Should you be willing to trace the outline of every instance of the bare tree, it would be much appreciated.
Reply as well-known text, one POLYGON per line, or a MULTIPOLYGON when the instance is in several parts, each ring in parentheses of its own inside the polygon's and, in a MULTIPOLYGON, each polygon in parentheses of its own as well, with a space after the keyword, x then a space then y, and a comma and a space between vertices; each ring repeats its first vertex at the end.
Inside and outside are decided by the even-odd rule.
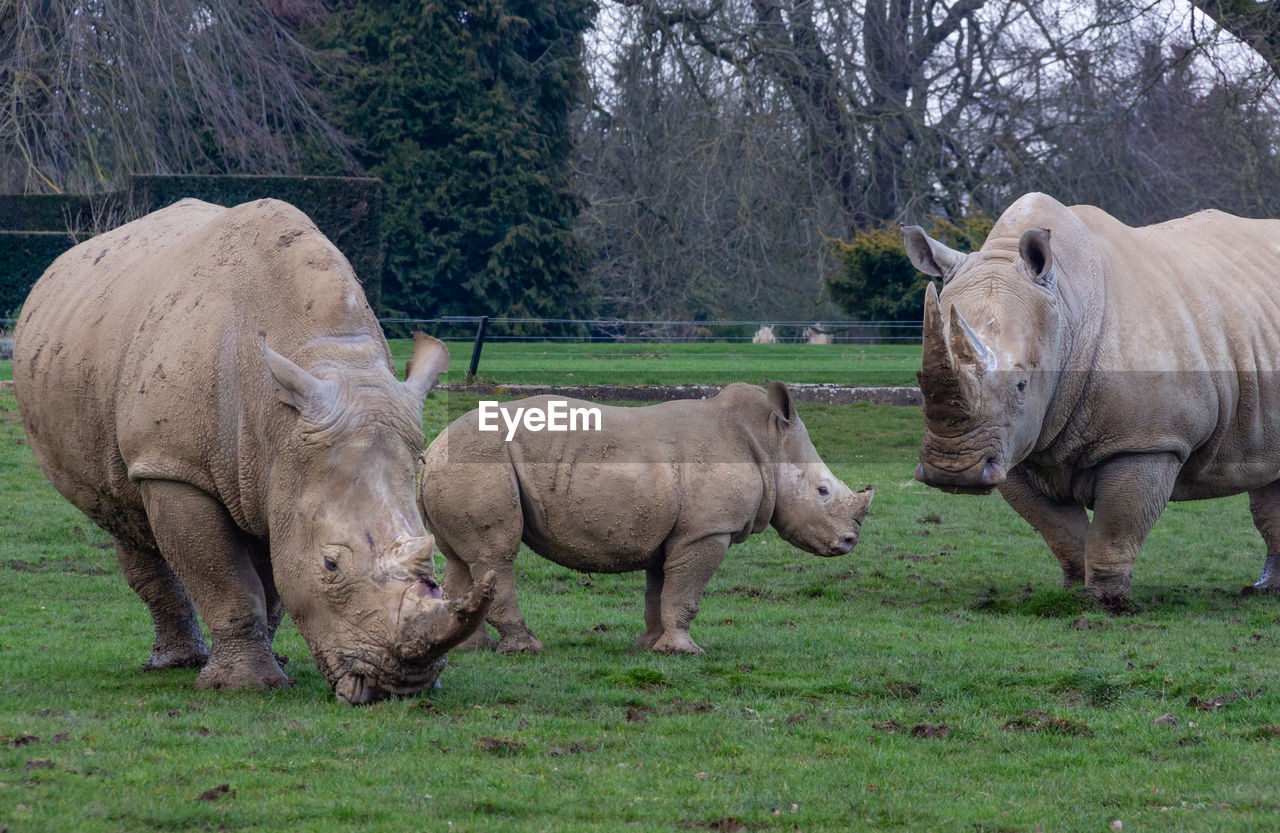
POLYGON ((995 215, 1021 193, 1043 189, 1069 202, 1092 202, 1132 222, 1148 222, 1211 206, 1243 213, 1280 213, 1280 169, 1271 150, 1280 142, 1280 121, 1272 75, 1262 78, 1234 41, 1185 5, 1154 0, 1095 0, 1089 4, 1006 0, 618 0, 607 6, 593 68, 595 99, 583 121, 579 180, 592 205, 584 215, 598 252, 596 272, 613 309, 765 317, 764 309, 786 310, 789 317, 823 316, 822 275, 831 268, 828 242, 897 221, 936 215, 954 220, 976 210, 995 215))
POLYGON ((115 186, 128 173, 212 172, 289 173, 307 153, 344 157, 345 143, 316 109, 317 95, 308 80, 315 70, 309 53, 292 34, 324 10, 320 0, 274 0, 267 3, 227 0, 0 0, 0 192, 96 191, 115 186))

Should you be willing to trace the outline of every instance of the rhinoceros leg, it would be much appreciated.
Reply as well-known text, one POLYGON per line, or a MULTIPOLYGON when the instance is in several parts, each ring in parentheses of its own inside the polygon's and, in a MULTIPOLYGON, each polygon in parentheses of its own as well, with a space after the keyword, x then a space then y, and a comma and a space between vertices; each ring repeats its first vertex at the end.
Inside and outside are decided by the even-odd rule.
POLYGON ((1069 589, 1084 584, 1086 579, 1085 546, 1086 533, 1089 525, 1084 507, 1055 501, 1034 485, 1023 471, 1015 467, 1009 474, 1006 483, 1001 485, 1000 491, 1006 502, 1042 536, 1062 567, 1064 587, 1069 589))
POLYGON ((668 653, 701 654, 706 652, 691 639, 689 629, 698 611, 706 585, 726 555, 730 540, 729 534, 718 534, 687 542, 678 540, 667 546, 660 606, 662 635, 652 646, 653 651, 668 653))
MULTIPOLYGON (((467 550, 471 558, 469 565, 462 562, 453 549, 446 549, 449 545, 441 542, 441 537, 437 532, 437 543, 446 555, 446 571, 445 596, 451 599, 465 593, 462 571, 468 570, 465 587, 470 587, 474 576, 481 576, 490 571, 494 572, 495 580, 492 599, 486 618, 498 631, 499 639, 496 649, 498 653, 537 653, 544 649, 543 643, 532 634, 524 620, 516 597, 513 565, 519 542, 517 538, 512 547, 492 548, 481 545, 467 550), (452 582, 450 578, 450 569, 454 569, 452 582)), ((478 647, 484 647, 488 638, 485 631, 482 637, 472 636, 478 647)))
POLYGON ((516 597, 513 566, 514 557, 489 561, 477 560, 473 566, 473 572, 478 569, 482 574, 491 569, 495 576, 494 592, 487 619, 499 631, 499 641, 496 649, 498 653, 538 653, 544 649, 544 644, 530 632, 524 620, 516 597))
POLYGON ((146 604, 153 620, 155 639, 150 657, 143 667, 143 671, 169 668, 201 668, 208 662, 209 651, 199 626, 196 612, 189 595, 157 550, 117 539, 115 545, 118 560, 130 586, 146 604))
MULTIPOLYGON (((267 613, 268 642, 272 642, 285 613, 282 600, 274 581, 274 574, 271 563, 269 546, 256 541, 248 541, 252 562, 262 584, 267 613)), ((281 667, 288 662, 288 657, 272 652, 281 667)))
MULTIPOLYGON (((446 560, 443 587, 445 599, 463 598, 474 584, 470 567, 438 537, 437 544, 446 560)), ((486 625, 482 622, 468 638, 458 645, 454 649, 474 650, 494 647, 498 643, 488 634, 486 625)))
POLYGON ((1257 490, 1249 492, 1249 505, 1255 526, 1261 535, 1266 546, 1267 553, 1260 579, 1255 583, 1242 589, 1247 593, 1280 593, 1280 480, 1257 490))
POLYGON ((1166 506, 1179 470, 1179 463, 1173 454, 1144 454, 1114 458, 1098 469, 1094 489, 1094 515, 1086 536, 1086 585, 1103 606, 1115 612, 1127 611, 1130 607, 1129 592, 1133 567, 1147 535, 1166 506))
POLYGON ((664 632, 661 611, 661 600, 665 577, 662 565, 646 567, 646 585, 644 614, 646 629, 634 643, 633 648, 645 650, 653 648, 664 632))
POLYGON ((212 655, 195 682, 198 688, 234 688, 250 686, 266 689, 290 684, 271 650, 269 608, 262 581, 254 565, 250 540, 237 528, 224 507, 207 493, 182 482, 150 480, 140 483, 145 508, 162 555, 189 592, 213 639, 212 655))

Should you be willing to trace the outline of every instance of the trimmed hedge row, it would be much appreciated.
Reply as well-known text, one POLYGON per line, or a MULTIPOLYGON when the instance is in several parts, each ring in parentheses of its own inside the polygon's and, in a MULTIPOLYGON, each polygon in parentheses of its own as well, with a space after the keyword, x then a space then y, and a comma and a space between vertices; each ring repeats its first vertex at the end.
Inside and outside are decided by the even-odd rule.
POLYGON ((370 305, 376 310, 380 308, 383 259, 382 215, 383 208, 382 183, 379 179, 362 177, 210 176, 148 176, 131 176, 131 205, 139 216, 189 197, 227 206, 264 198, 274 198, 290 203, 302 210, 348 259, 363 286, 370 305))
POLYGON ((35 281, 53 260, 74 244, 68 231, 0 231, 0 317, 14 317, 35 281))
POLYGON ((120 193, 110 192, 98 195, 68 195, 60 194, 27 196, 0 194, 0 231, 63 232, 94 227, 96 217, 119 213, 121 209, 120 193))
POLYGON ((80 239, 189 197, 228 206, 263 198, 276 198, 292 204, 303 210, 350 261, 374 310, 380 309, 383 254, 382 217, 383 202, 381 181, 371 178, 256 176, 170 176, 150 175, 131 177, 129 190, 95 195, 0 195, 0 317, 6 317, 20 306, 32 286, 54 259, 80 239))

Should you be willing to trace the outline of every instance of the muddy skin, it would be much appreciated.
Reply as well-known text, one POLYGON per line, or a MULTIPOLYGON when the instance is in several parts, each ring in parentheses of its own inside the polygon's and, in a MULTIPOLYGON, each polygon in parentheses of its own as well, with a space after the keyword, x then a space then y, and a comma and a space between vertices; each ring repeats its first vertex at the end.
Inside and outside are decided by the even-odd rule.
POLYGON ((15 391, 32 452, 53 486, 113 537, 121 570, 153 616, 154 644, 145 668, 200 667, 196 687, 270 689, 291 684, 271 643, 285 611, 295 620, 319 668, 342 701, 364 703, 434 685, 448 649, 472 634, 487 607, 491 584, 482 579, 458 600, 419 590, 434 582, 431 539, 415 506, 413 466, 424 445, 420 416, 424 399, 449 363, 445 345, 425 335, 415 338, 414 371, 398 382, 386 341, 348 263, 305 215, 285 203, 266 199, 229 209, 188 199, 73 248, 57 259, 31 291, 16 329, 15 391), (199 631, 201 619, 213 636, 210 648, 199 631))
POLYGON ((1249 492, 1251 513, 1268 552, 1260 580, 1245 592, 1276 592, 1280 583, 1280 447, 1271 440, 1280 433, 1280 323, 1269 311, 1280 305, 1280 267, 1273 255, 1280 221, 1243 219, 1212 210, 1144 228, 1131 228, 1090 205, 1068 207, 1041 193, 1018 199, 998 220, 980 251, 962 254, 929 237, 918 227, 904 227, 904 244, 916 268, 943 281, 926 289, 920 378, 926 427, 917 479, 944 491, 974 495, 995 488, 1043 537, 1062 567, 1065 587, 1083 582, 1104 607, 1126 612, 1133 569, 1147 534, 1169 501, 1213 498, 1249 492))
MULTIPOLYGON (((540 555, 569 568, 589 572, 646 571, 644 630, 634 644, 639 649, 670 653, 703 653, 688 633, 706 585, 731 546, 772 524, 790 544, 823 557, 845 555, 855 547, 873 491, 854 492, 833 476, 813 448, 786 386, 772 382, 768 389, 735 383, 708 401, 687 400, 634 408, 602 407, 601 430, 558 433, 520 431, 508 443, 500 433, 480 431, 478 410, 461 417, 430 444, 420 468, 418 497, 424 516, 446 559, 446 595, 463 593, 478 573, 491 569, 497 578, 488 620, 499 632, 498 652, 539 652, 545 645, 528 630, 516 599, 513 563, 522 541, 540 555)), ((494 644, 481 627, 465 645, 482 648, 494 644)), ((546 398, 534 397, 510 405, 541 408, 546 398)), ((588 407, 591 403, 568 399, 570 407, 588 407)))

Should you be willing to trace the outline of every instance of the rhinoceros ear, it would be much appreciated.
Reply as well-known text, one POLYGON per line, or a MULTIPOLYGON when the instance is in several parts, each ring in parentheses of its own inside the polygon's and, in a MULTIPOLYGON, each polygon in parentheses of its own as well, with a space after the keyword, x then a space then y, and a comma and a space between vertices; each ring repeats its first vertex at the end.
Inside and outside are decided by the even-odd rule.
POLYGON ((910 260, 919 271, 931 276, 943 278, 944 286, 967 255, 930 238, 920 226, 903 226, 902 230, 905 248, 910 260))
POLYGON ((337 386, 334 381, 318 379, 288 359, 267 347, 264 340, 262 347, 263 355, 274 382, 278 399, 303 414, 315 417, 326 412, 332 405, 337 396, 337 386))
POLYGON ((437 383, 440 375, 449 369, 450 358, 446 344, 433 337, 419 332, 414 334, 414 349, 412 357, 407 364, 405 386, 420 402, 424 401, 429 392, 437 383))
POLYGON ((1026 272, 1032 281, 1047 288, 1052 286, 1054 281, 1052 256, 1050 244, 1051 232, 1046 229, 1032 228, 1025 232, 1020 239, 1019 250, 1026 272))
POLYGON ((769 381, 766 386, 767 398, 770 406, 771 412, 786 424, 790 424, 794 419, 796 411, 790 392, 786 385, 778 381, 769 381))

